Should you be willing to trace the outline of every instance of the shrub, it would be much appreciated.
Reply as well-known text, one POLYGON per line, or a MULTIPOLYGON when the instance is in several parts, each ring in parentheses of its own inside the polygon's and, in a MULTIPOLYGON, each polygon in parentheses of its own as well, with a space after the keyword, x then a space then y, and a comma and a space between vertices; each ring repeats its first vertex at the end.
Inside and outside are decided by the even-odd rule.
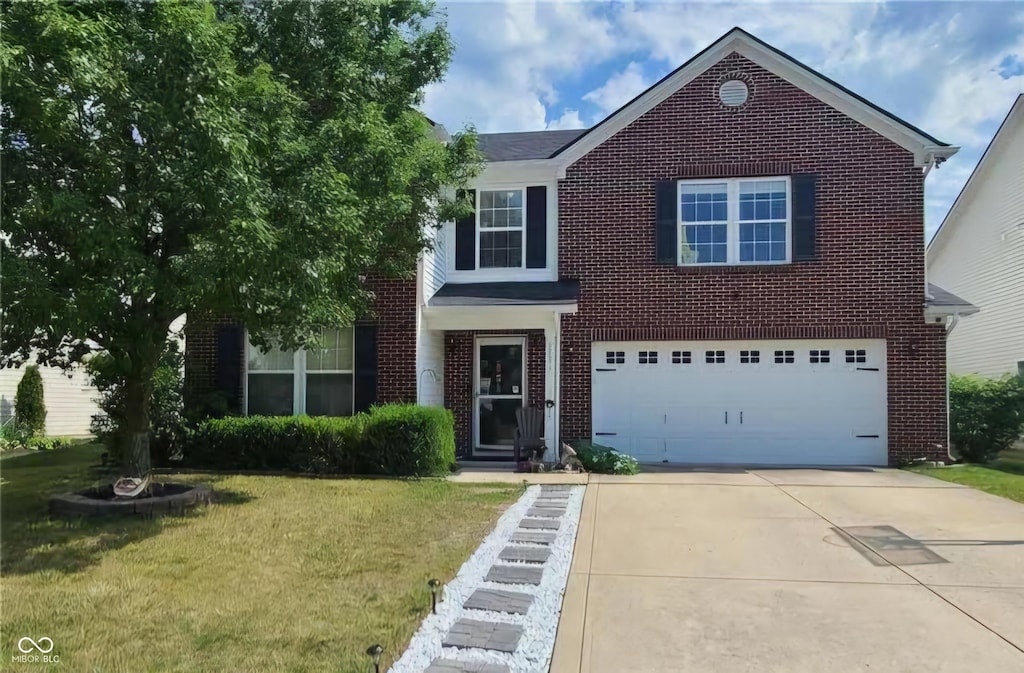
POLYGON ((50 437, 34 435, 25 428, 16 423, 13 422, 0 426, 0 453, 18 450, 51 450, 64 448, 73 444, 75 440, 65 437, 50 437))
POLYGON ((594 443, 586 438, 568 442, 577 453, 579 458, 585 469, 591 472, 605 474, 621 474, 628 475, 637 474, 639 470, 638 461, 632 457, 605 446, 594 443))
POLYGON ((1010 447, 1021 435, 1024 430, 1024 379, 1019 376, 989 379, 972 376, 952 375, 950 383, 950 440, 962 460, 969 462, 987 462, 997 457, 1000 452, 1010 447))
MULTIPOLYGON (((182 374, 183 358, 176 340, 169 339, 164 353, 161 357, 160 364, 153 377, 153 389, 150 410, 150 454, 153 466, 166 466, 179 452, 184 441, 185 431, 182 409, 182 374)), ((120 374, 117 361, 107 353, 99 353, 90 360, 87 366, 93 384, 100 393, 99 405, 101 413, 93 417, 90 427, 91 431, 105 446, 112 462, 122 465, 126 464, 130 445, 130 438, 123 431, 123 378, 120 374)))
POLYGON ((420 475, 439 474, 449 471, 455 460, 454 420, 450 411, 439 407, 428 407, 406 404, 374 407, 368 416, 363 432, 366 459, 371 465, 373 474, 408 475, 420 475))
POLYGON ((290 471, 315 474, 365 474, 403 476, 421 476, 446 472, 454 461, 454 425, 451 413, 443 409, 403 405, 385 405, 352 417, 232 417, 208 420, 199 424, 186 443, 182 462, 189 467, 208 469, 290 471))
POLYGON ((28 365, 17 387, 15 403, 15 420, 25 430, 33 435, 45 435, 45 426, 46 412, 42 379, 37 365, 28 365))

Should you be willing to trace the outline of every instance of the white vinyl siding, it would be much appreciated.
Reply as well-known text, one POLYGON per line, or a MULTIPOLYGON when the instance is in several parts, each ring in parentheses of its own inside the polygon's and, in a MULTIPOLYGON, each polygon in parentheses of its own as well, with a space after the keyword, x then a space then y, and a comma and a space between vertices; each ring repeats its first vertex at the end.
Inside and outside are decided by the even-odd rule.
POLYGON ((949 371, 959 374, 976 374, 993 377, 1017 372, 1017 362, 1024 360, 1024 159, 1024 108, 1018 112, 1015 128, 1003 129, 1010 133, 974 176, 974 192, 943 225, 943 236, 928 252, 928 280, 981 308, 980 312, 961 320, 949 337, 947 347, 949 371))
MULTIPOLYGON (((82 367, 76 368, 70 378, 59 368, 40 366, 40 373, 43 381, 44 399, 47 411, 46 432, 47 436, 63 436, 82 437, 90 435, 90 424, 93 415, 101 413, 97 403, 100 393, 89 383, 89 377, 82 367)), ((0 422, 5 422, 13 418, 17 387, 25 371, 25 366, 18 368, 0 369, 0 422)))

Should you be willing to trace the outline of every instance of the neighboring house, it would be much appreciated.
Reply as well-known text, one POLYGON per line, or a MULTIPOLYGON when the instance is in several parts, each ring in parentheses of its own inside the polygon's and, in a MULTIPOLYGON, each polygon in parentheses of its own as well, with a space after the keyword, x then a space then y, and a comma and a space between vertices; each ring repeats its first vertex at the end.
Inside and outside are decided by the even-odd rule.
POLYGON ((1017 99, 927 248, 927 272, 929 279, 980 306, 981 313, 958 326, 948 339, 948 365, 951 371, 960 374, 978 374, 988 377, 1024 372, 1024 97, 1023 93, 1017 99))
POLYGON ((910 458, 947 458, 945 326, 966 303, 936 288, 926 295, 923 231, 924 179, 930 169, 957 151, 737 28, 589 130, 483 134, 479 144, 489 163, 473 186, 476 214, 438 230, 434 249, 422 256, 415 281, 378 281, 375 320, 330 333, 327 353, 262 354, 246 346, 242 329, 226 320, 189 322, 186 394, 195 401, 216 390, 242 413, 352 413, 376 402, 402 400, 444 405, 454 413, 461 457, 509 459, 518 406, 543 407, 547 439, 590 437, 649 462, 782 464, 891 464, 910 458))
MULTIPOLYGON (((93 415, 100 412, 96 402, 100 394, 91 384, 85 371, 80 367, 75 369, 70 377, 59 368, 40 365, 39 369, 43 381, 44 399, 47 412, 45 429, 48 436, 61 436, 82 437, 90 435, 90 423, 93 415)), ((13 420, 17 387, 26 371, 23 366, 18 368, 0 368, 0 424, 13 420)))

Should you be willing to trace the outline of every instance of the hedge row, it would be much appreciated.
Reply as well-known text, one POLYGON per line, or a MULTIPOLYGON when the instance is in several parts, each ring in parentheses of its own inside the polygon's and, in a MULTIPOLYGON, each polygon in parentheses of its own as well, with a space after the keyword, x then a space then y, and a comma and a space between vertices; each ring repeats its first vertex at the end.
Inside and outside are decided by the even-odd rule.
POLYGON ((446 473, 455 462, 454 421, 450 411, 439 408, 410 405, 385 405, 351 417, 234 417, 204 421, 192 434, 183 452, 183 465, 194 468, 228 470, 283 471, 318 474, 357 474, 403 476, 422 476, 446 473))

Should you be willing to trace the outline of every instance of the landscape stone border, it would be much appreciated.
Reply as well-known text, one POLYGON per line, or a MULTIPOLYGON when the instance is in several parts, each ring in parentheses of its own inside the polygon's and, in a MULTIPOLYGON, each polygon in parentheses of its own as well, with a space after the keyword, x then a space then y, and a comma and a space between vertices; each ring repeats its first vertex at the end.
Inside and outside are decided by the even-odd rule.
POLYGON ((213 491, 208 485, 200 484, 196 485, 171 483, 158 483, 151 486, 158 489, 174 491, 168 494, 144 498, 121 500, 108 499, 114 494, 112 485, 78 492, 51 496, 49 500, 49 512, 52 517, 68 519, 134 515, 145 516, 181 515, 187 510, 201 504, 209 504, 213 498, 213 491))

